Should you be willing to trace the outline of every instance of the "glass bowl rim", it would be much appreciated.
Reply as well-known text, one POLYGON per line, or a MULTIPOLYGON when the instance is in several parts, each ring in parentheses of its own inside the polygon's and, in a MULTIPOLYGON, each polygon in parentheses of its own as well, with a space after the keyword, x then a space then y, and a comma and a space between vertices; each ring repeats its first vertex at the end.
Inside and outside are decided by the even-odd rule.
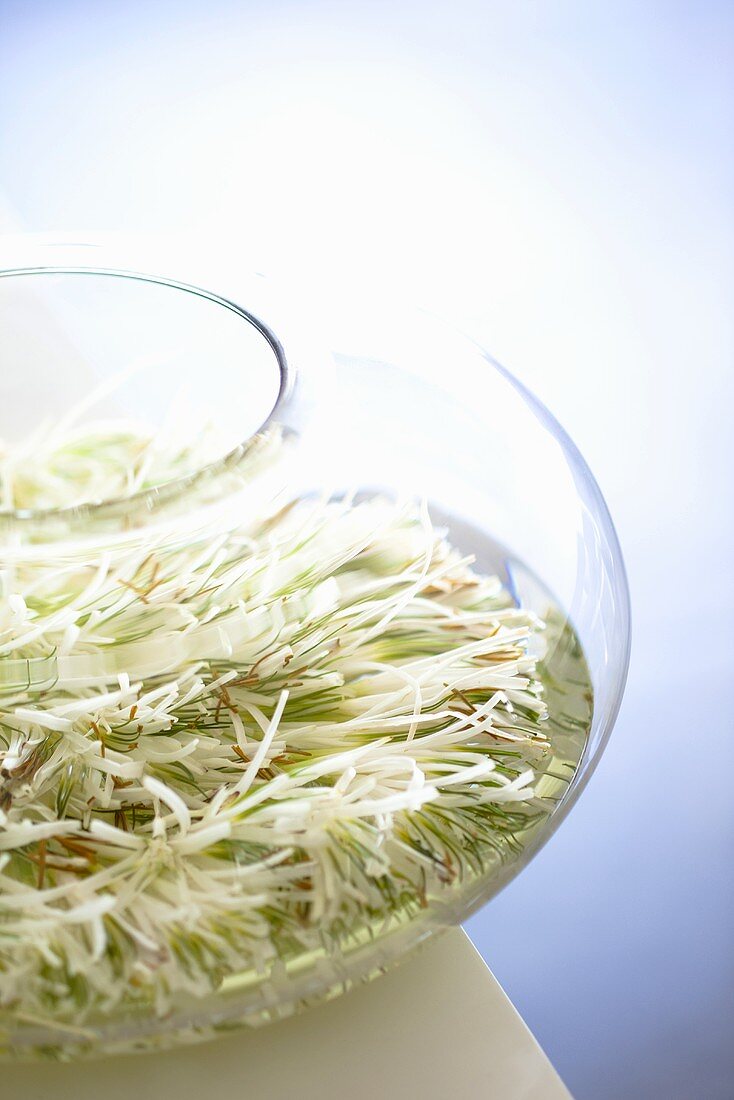
POLYGON ((224 455, 205 465, 155 486, 139 490, 127 496, 113 497, 97 502, 85 502, 71 507, 35 509, 0 509, 0 529, 21 530, 29 527, 36 531, 47 525, 62 525, 69 534, 81 529, 87 534, 98 524, 105 524, 131 509, 140 508, 142 514, 152 518, 179 501, 183 495, 205 481, 212 482, 236 468, 250 452, 256 440, 275 423, 293 389, 295 378, 294 368, 288 361, 282 344, 270 327, 261 319, 234 301, 213 291, 168 277, 124 268, 63 264, 54 264, 0 268, 0 279, 30 276, 59 275, 75 275, 116 278, 164 287, 190 294, 230 311, 250 325, 261 335, 269 346, 279 373, 278 392, 268 415, 254 431, 224 455))

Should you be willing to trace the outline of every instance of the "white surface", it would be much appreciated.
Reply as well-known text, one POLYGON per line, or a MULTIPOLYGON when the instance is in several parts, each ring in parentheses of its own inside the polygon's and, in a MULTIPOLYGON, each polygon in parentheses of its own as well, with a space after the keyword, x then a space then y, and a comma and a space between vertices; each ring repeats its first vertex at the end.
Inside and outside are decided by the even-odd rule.
POLYGON ((222 1039, 166 1053, 112 1058, 97 1063, 25 1065, 0 1069, 3 1096, 35 1100, 126 1100, 156 1096, 164 1100, 198 1100, 214 1095, 220 1100, 257 1096, 263 1100, 376 1100, 401 1096, 409 1100, 476 1100, 480 1097, 501 1097, 505 1100, 568 1100, 570 1095, 471 944, 459 930, 451 930, 397 970, 305 1014, 259 1030, 237 1032, 222 1039))
POLYGON ((731 1001, 734 984, 734 805, 727 776, 734 730, 728 699, 734 655, 733 389, 734 189, 734 7, 724 0, 654 0, 521 2, 404 0, 140 0, 101 4, 92 0, 0 0, 0 212, 7 229, 195 233, 251 266, 301 273, 310 282, 332 275, 353 296, 369 286, 423 302, 471 331, 550 405, 595 470, 616 519, 630 570, 634 623, 633 664, 626 701, 607 755, 584 797, 546 851, 470 925, 475 941, 577 1095, 593 1099, 729 1100, 734 1074, 731 1001))

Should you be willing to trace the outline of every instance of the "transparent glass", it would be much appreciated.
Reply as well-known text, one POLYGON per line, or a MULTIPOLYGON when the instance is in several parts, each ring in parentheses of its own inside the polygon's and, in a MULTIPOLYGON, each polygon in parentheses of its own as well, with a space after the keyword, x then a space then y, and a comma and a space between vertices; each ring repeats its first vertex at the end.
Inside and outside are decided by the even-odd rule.
MULTIPOLYGON (((49 570, 94 570, 140 547, 164 557, 192 540, 203 545, 259 518, 297 500, 412 501, 482 573, 498 576, 513 605, 553 622, 546 687, 552 719, 557 681, 581 676, 575 728, 551 727, 568 742, 566 779, 542 789, 546 809, 517 844, 509 842, 477 869, 429 888, 417 904, 338 930, 306 914, 302 945, 255 967, 227 960, 210 989, 178 990, 167 1002, 120 997, 114 1008, 31 1012, 6 992, 0 1027, 4 1055, 73 1057, 102 1051, 139 1049, 201 1037, 240 1023, 261 1024, 378 974, 437 931, 465 919, 523 868, 570 810, 597 764, 617 715, 627 671, 630 635, 628 593, 619 544, 601 493, 577 448, 542 404, 477 346, 427 315, 397 307, 334 309, 327 296, 285 290, 261 278, 184 258, 142 256, 133 265, 96 245, 53 245, 17 240, 6 245, 0 283, 0 439, 8 449, 26 446, 15 466, 20 487, 39 447, 60 425, 122 431, 143 421, 152 433, 180 432, 188 439, 202 422, 216 427, 203 442, 102 499, 78 477, 64 499, 52 506, 34 486, 0 502, 0 601, 7 603, 16 575, 25 576, 31 593, 45 590, 49 570)), ((121 677, 159 685, 178 666, 180 650, 153 649, 163 621, 156 609, 156 573, 128 583, 149 626, 116 648, 81 646, 73 633, 40 652, 0 644, 1 780, 8 786, 0 834, 23 816, 17 741, 34 737, 27 710, 83 683, 82 694, 117 688, 121 677)), ((241 638, 217 614, 186 653, 211 669, 253 673, 274 638, 255 661, 240 654, 241 638)), ((37 893, 64 883, 89 853, 68 833, 69 849, 51 860, 44 839, 26 843, 37 893)), ((19 928, 14 886, 0 897, 0 952, 11 918, 19 928)), ((141 776, 124 769, 126 747, 116 742, 114 796, 141 776)), ((90 816, 72 826, 86 838, 90 816)), ((91 934, 82 951, 101 951, 91 934)), ((64 717, 53 738, 67 737, 64 717)), ((189 813, 173 803, 169 817, 189 813)), ((119 809, 105 821, 120 827, 119 809)))

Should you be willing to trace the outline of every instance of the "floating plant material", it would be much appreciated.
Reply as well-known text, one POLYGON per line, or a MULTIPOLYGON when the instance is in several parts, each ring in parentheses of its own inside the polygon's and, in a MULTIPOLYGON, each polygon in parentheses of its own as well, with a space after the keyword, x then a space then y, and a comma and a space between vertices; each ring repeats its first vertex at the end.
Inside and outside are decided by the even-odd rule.
MULTIPOLYGON (((0 596, 0 1008, 7 1019, 72 1023, 140 1004, 163 1016, 183 996, 203 997, 244 971, 266 977, 275 966, 413 918, 466 882, 493 872, 519 848, 530 826, 552 809, 555 788, 541 786, 557 754, 547 700, 560 697, 549 673, 545 694, 543 659, 553 627, 519 607, 497 577, 481 575, 434 527, 425 507, 370 498, 301 500, 204 530, 71 546, 51 562, 40 554, 3 553, 0 596)), ((47 507, 78 502, 80 487, 96 500, 136 491, 160 461, 154 442, 131 430, 110 436, 93 429, 46 450, 24 479, 17 461, 3 482, 10 507, 47 507)), ((174 472, 180 455, 165 457, 174 472)))

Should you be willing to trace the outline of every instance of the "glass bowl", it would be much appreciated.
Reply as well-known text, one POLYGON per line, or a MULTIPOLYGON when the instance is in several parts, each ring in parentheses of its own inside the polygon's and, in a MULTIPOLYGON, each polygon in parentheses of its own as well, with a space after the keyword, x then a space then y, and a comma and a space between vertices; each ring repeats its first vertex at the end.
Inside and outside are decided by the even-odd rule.
POLYGON ((15 240, 6 244, 0 280, 0 986, 0 1036, 4 1057, 64 1056, 159 1047, 239 1025, 264 1023, 377 975, 436 932, 465 919, 523 868, 572 807, 599 759, 621 703, 629 651, 628 591, 617 537, 599 489, 575 446, 544 407, 481 349, 429 316, 391 305, 348 304, 182 256, 124 261, 103 247, 15 240))

